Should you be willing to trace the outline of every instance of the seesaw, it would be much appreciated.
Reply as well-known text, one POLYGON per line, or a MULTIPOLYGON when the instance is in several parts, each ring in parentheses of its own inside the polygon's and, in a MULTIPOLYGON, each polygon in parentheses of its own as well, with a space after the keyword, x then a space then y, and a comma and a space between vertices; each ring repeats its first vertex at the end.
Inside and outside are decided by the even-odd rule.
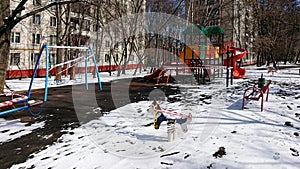
POLYGON ((176 112, 176 111, 169 110, 164 108, 160 108, 159 104, 155 101, 153 101, 148 110, 148 112, 153 114, 153 120, 154 128, 158 130, 162 122, 166 121, 167 123, 167 129, 168 137, 168 141, 172 141, 175 140, 176 127, 175 126, 176 123, 180 125, 183 132, 186 133, 188 130, 187 126, 192 120, 192 116, 190 112, 188 115, 176 112))

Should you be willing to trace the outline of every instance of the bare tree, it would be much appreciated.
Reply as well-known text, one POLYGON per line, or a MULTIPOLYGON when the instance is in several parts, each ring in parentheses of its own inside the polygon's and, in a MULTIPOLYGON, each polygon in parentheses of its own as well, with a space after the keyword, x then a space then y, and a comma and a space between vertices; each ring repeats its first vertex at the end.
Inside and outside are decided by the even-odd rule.
MULTIPOLYGON (((174 27, 165 27, 173 16, 184 18, 185 14, 184 12, 185 10, 184 0, 168 0, 164 1, 154 0, 148 0, 147 3, 147 12, 152 12, 170 14, 169 18, 158 17, 156 16, 147 18, 146 23, 147 27, 152 28, 156 28, 157 32, 152 32, 146 29, 145 42, 145 49, 151 51, 152 54, 147 53, 147 56, 144 56, 146 60, 146 64, 151 67, 151 71, 158 67, 159 67, 163 64, 165 59, 161 49, 169 49, 169 50, 178 48, 174 41, 178 40, 180 36, 180 32, 177 28, 183 25, 174 25, 174 27), (151 50, 152 47, 155 50, 151 50)), ((164 51, 167 52, 167 50, 164 51)))
MULTIPOLYGON (((56 31, 58 39, 57 42, 57 46, 62 46, 64 45, 66 40, 68 37, 70 26, 70 5, 68 4, 65 5, 57 4, 56 7, 55 15, 57 19, 57 27, 56 31)), ((65 53, 64 49, 61 48, 57 48, 56 51, 57 63, 62 63, 63 61, 63 57, 65 53)), ((56 67, 56 69, 57 73, 55 79, 56 80, 60 81, 61 79, 61 73, 60 73, 62 70, 61 66, 56 67)))
POLYGON ((278 61, 284 61, 285 64, 289 60, 294 60, 289 58, 293 52, 294 56, 297 51, 294 50, 299 48, 299 44, 296 39, 299 37, 299 6, 297 6, 297 1, 293 0, 286 1, 268 0, 257 0, 257 10, 253 10, 255 11, 254 15, 257 20, 258 25, 257 29, 258 33, 255 43, 255 47, 258 53, 258 57, 257 60, 259 65, 262 65, 266 60, 268 65, 271 61, 275 68, 278 61))
POLYGON ((137 30, 137 24, 135 18, 130 18, 130 14, 143 12, 144 0, 121 1, 115 0, 111 0, 110 2, 104 3, 97 1, 93 1, 93 3, 99 13, 95 16, 98 20, 96 24, 101 28, 100 34, 97 34, 97 44, 101 47, 103 43, 107 49, 109 47, 109 60, 113 62, 117 67, 118 73, 118 77, 121 73, 125 73, 126 66, 132 58, 133 50, 132 46, 133 46, 134 41, 137 30), (125 18, 128 17, 128 19, 125 18))
POLYGON ((19 16, 20 12, 24 10, 25 8, 25 4, 29 1, 27 0, 21 0, 15 9, 11 12, 10 11, 10 0, 1 0, 0 3, 0 8, 2 12, 1 11, 0 20, 1 18, 0 27, 0 52, 1 56, 0 63, 0 92, 3 92, 4 88, 6 73, 6 72, 8 65, 9 52, 10 44, 10 33, 12 28, 21 21, 40 12, 44 11, 54 6, 59 5, 75 3, 76 3, 80 2, 78 0, 74 0, 58 1, 48 3, 43 6, 41 6, 30 11, 24 14, 19 16))
MULTIPOLYGON (((0 29, 0 31, 4 32, 0 34, 0 56, 1 54, 0 61, 0 92, 3 92, 4 88, 4 85, 6 77, 6 71, 8 64, 8 60, 10 41, 10 36, 11 32, 10 29, 8 29, 4 31, 5 28, 0 29)), ((0 17, 0 21, 2 22, 3 20, 6 28, 8 23, 9 24, 7 16, 11 15, 10 14, 10 1, 8 0, 1 0, 0 3, 0 10, 2 11, 0 17)), ((3 26, 4 28, 4 25, 3 26)))

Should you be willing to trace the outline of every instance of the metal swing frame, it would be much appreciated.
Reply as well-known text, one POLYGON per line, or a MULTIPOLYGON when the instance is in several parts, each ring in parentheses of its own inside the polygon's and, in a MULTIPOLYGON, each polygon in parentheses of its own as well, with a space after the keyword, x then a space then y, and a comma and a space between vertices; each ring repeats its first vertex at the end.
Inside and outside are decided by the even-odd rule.
POLYGON ((12 98, 11 100, 5 101, 0 103, 0 108, 8 107, 9 106, 13 106, 13 107, 13 109, 10 109, 2 111, 0 109, 0 117, 8 114, 23 110, 28 110, 28 111, 31 115, 35 117, 39 115, 42 111, 42 104, 47 101, 48 89, 48 80, 49 60, 49 47, 53 48, 57 48, 78 49, 85 49, 86 51, 85 68, 85 76, 86 90, 88 90, 88 80, 87 76, 88 70, 87 65, 88 67, 88 56, 89 52, 91 53, 93 60, 98 81, 98 83, 100 91, 102 91, 102 87, 97 65, 94 53, 93 52, 92 47, 82 47, 60 46, 48 46, 48 44, 47 43, 43 43, 38 56, 31 79, 29 87, 25 95, 21 95, 20 97, 16 98, 12 98), (46 69, 44 95, 44 100, 42 101, 29 100, 32 88, 32 86, 40 61, 40 59, 44 50, 46 50, 46 69), (40 109, 39 112, 35 113, 29 108, 34 107, 39 105, 40 109), (24 103, 24 105, 19 107, 14 107, 16 103, 24 103))

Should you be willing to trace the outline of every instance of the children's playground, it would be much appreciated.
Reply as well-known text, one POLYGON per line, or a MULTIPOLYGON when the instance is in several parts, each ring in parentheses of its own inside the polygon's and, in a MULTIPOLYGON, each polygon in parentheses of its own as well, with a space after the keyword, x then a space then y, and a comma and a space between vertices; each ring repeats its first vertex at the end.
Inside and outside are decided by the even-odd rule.
POLYGON ((81 47, 77 49, 85 51, 85 56, 81 58, 85 68, 82 74, 82 82, 75 84, 51 84, 51 77, 36 78, 35 74, 41 57, 45 57, 46 70, 50 70, 48 63, 48 48, 59 48, 43 43, 31 78, 22 80, 7 80, 8 92, 1 95, 0 111, 0 168, 188 168, 279 168, 298 168, 299 164, 300 100, 299 65, 294 65, 272 72, 265 67, 261 68, 251 65, 240 67, 235 63, 245 56, 247 51, 237 47, 232 43, 223 41, 225 32, 222 28, 216 27, 205 28, 195 24, 200 33, 194 31, 194 27, 188 27, 183 33, 186 39, 186 44, 178 42, 179 46, 175 48, 163 46, 163 53, 158 59, 155 69, 143 72, 137 76, 124 75, 123 77, 109 76, 108 72, 99 72, 92 47, 81 47), (94 66, 96 74, 87 70, 90 65, 94 66), (17 85, 25 87, 18 90, 13 90, 17 85))
POLYGON ((177 80, 181 76, 191 75, 194 77, 198 84, 203 84, 217 78, 226 78, 226 86, 228 86, 230 81, 232 85, 233 78, 238 79, 242 79, 246 73, 246 69, 237 66, 237 61, 241 60, 247 54, 246 50, 234 46, 234 43, 223 41, 225 32, 222 28, 216 26, 212 26, 207 29, 199 25, 194 25, 186 28, 183 33, 185 41, 185 44, 178 43, 178 47, 168 47, 166 44, 162 47, 164 51, 160 60, 161 65, 152 72, 153 73, 143 77, 148 80, 156 80, 157 83, 168 83, 171 74, 175 72, 177 80))

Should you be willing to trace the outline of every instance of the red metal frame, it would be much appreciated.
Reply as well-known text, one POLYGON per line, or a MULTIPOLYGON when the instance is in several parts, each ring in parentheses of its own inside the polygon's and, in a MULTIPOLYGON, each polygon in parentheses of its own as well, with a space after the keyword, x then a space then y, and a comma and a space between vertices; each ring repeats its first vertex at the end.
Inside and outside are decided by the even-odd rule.
POLYGON ((271 80, 268 80, 266 84, 261 88, 256 87, 257 84, 254 85, 254 86, 247 88, 244 92, 242 103, 242 111, 244 108, 245 99, 248 100, 253 100, 258 101, 261 97, 261 111, 263 111, 263 104, 264 96, 263 96, 265 92, 267 92, 266 101, 268 101, 269 87, 270 83, 271 85, 271 80), (252 92, 251 93, 247 95, 247 94, 252 88, 252 92))
MULTIPOLYGON (((7 70, 6 74, 6 78, 9 79, 17 78, 21 77, 21 73, 22 75, 22 77, 31 77, 33 73, 34 70, 32 69, 27 69, 23 70, 7 70)), ((117 70, 118 66, 116 65, 110 65, 112 66, 106 65, 102 65, 104 66, 98 66, 98 70, 99 72, 108 71, 112 71, 117 70)), ((44 77, 46 74, 46 69, 44 68, 39 68, 38 70, 37 68, 36 76, 39 77, 44 77)), ((133 69, 138 67, 140 65, 136 64, 128 64, 127 66, 126 64, 126 69, 133 69)), ((86 68, 80 67, 76 67, 76 72, 84 72, 84 69, 86 68)), ((51 69, 53 70, 49 71, 49 75, 56 75, 56 69, 51 69)), ((93 72, 94 70, 94 66, 89 66, 88 68, 88 72, 93 72)), ((62 70, 66 69, 66 66, 64 66, 62 70)), ((121 67, 122 69, 122 66, 121 67)))

